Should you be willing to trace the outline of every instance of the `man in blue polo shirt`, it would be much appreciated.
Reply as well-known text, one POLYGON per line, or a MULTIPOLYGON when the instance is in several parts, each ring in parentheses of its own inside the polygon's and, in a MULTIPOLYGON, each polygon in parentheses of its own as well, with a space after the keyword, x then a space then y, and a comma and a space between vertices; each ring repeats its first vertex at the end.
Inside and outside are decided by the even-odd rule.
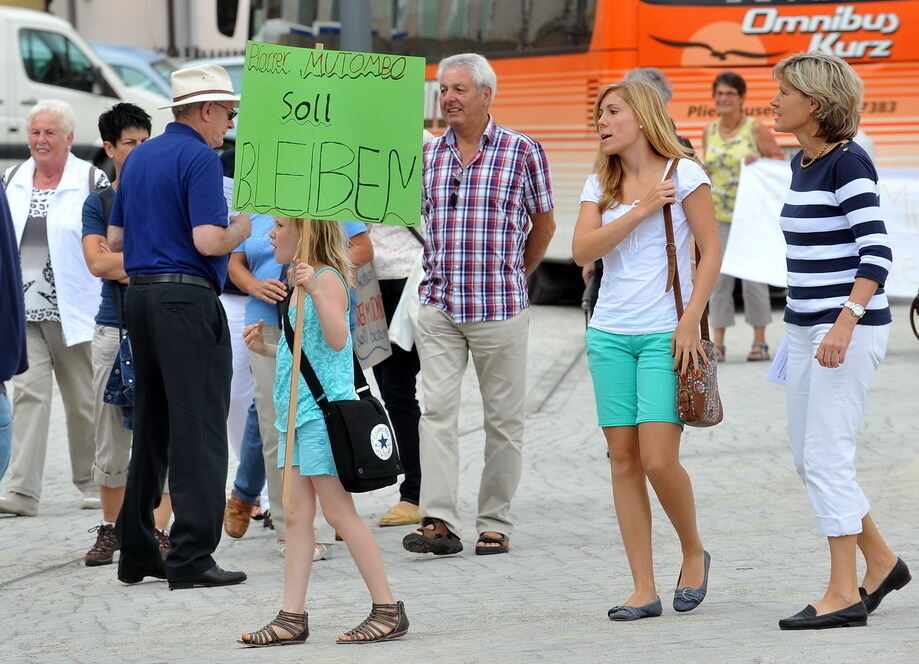
POLYGON ((246 580, 246 574, 221 570, 211 555, 219 543, 225 499, 224 492, 228 459, 226 429, 232 368, 227 318, 217 297, 226 277, 228 254, 252 232, 248 215, 238 215, 228 224, 220 160, 213 148, 221 146, 225 132, 232 127, 238 101, 226 70, 214 64, 180 70, 172 74, 174 100, 171 105, 175 119, 162 134, 137 147, 124 163, 108 230, 108 242, 113 251, 123 250, 125 270, 129 277, 125 319, 132 343, 136 374, 134 442, 123 506, 116 525, 121 551, 117 578, 125 583, 137 583, 147 576, 168 579, 170 589, 232 585, 246 580), (152 513, 160 494, 167 466, 175 520, 170 534, 172 547, 163 565, 154 535, 152 513))

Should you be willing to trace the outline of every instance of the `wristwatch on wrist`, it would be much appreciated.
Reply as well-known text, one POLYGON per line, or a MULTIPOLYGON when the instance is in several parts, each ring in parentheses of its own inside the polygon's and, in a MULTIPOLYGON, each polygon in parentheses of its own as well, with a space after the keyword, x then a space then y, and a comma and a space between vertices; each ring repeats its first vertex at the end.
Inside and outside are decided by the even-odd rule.
POLYGON ((865 315, 866 311, 865 307, 863 305, 850 301, 846 301, 841 305, 845 308, 849 310, 853 317, 857 319, 861 319, 865 315))

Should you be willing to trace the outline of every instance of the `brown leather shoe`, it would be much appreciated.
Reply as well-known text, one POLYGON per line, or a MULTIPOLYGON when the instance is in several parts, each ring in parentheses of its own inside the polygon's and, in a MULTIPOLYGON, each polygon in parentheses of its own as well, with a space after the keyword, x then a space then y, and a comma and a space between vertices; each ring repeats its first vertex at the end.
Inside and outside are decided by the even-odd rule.
POLYGON ((224 528, 226 533, 233 538, 241 538, 246 532, 249 525, 252 505, 243 501, 236 496, 234 490, 227 502, 224 515, 224 528))

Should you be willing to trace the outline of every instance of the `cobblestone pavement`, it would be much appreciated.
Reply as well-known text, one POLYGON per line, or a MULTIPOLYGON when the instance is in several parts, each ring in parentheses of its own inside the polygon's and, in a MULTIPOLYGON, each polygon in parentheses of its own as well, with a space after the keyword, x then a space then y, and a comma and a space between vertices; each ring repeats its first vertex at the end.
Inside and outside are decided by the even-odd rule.
MULTIPOLYGON (((678 541, 654 499, 655 564, 665 612, 661 619, 611 624, 605 612, 630 594, 630 579, 613 512, 605 447, 595 421, 592 392, 583 353, 583 316, 576 308, 535 307, 531 327, 525 472, 513 509, 518 524, 510 555, 479 557, 472 555, 475 495, 482 459, 481 405, 471 369, 466 377, 460 428, 463 456, 460 494, 466 521, 466 549, 461 555, 439 559, 406 554, 400 545, 407 528, 375 528, 397 596, 405 601, 413 626, 407 638, 392 643, 347 647, 334 644, 335 635, 357 624, 369 611, 369 597, 343 545, 336 545, 333 559, 315 564, 309 600, 311 635, 307 645, 267 650, 245 649, 236 644, 239 632, 263 626, 277 611, 281 598, 282 564, 272 534, 255 524, 242 540, 223 539, 215 557, 223 567, 247 571, 248 583, 228 588, 169 592, 162 581, 126 587, 115 580, 115 567, 87 568, 81 562, 99 513, 77 510, 78 493, 70 483, 62 411, 55 403, 41 511, 37 518, 0 517, 0 662, 434 662, 876 662, 919 662, 919 582, 889 596, 866 628, 799 633, 778 631, 775 621, 818 599, 828 570, 827 544, 818 534, 786 444, 783 389, 765 381, 767 364, 744 362, 752 332, 742 323, 728 331, 728 361, 719 368, 727 421, 711 430, 687 430, 682 457, 693 478, 703 539, 713 558, 709 597, 698 611, 678 615, 668 607, 680 565, 678 541)), ((919 572, 919 424, 916 401, 919 343, 909 331, 904 303, 895 306, 896 321, 888 356, 875 380, 858 452, 859 479, 873 503, 874 516, 895 550, 919 572)), ((356 497, 359 511, 372 523, 398 498, 394 488, 356 497)), ((776 323, 768 329, 770 346, 777 347, 783 329, 776 323)))

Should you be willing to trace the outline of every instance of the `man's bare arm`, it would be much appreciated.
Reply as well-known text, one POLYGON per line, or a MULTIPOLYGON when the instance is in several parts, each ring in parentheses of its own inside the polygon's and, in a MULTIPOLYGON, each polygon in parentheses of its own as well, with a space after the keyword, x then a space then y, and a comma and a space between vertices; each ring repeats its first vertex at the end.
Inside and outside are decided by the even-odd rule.
POLYGON ((527 275, 531 274, 538 266, 542 260, 549 243, 556 229, 556 225, 554 221, 554 214, 552 210, 530 215, 532 226, 527 238, 524 251, 524 262, 527 275))
POLYGON ((218 256, 225 255, 231 252, 242 242, 251 235, 251 220, 248 214, 244 213, 232 217, 231 223, 225 227, 209 224, 204 224, 193 227, 193 238, 194 244, 199 253, 206 256, 218 256))

